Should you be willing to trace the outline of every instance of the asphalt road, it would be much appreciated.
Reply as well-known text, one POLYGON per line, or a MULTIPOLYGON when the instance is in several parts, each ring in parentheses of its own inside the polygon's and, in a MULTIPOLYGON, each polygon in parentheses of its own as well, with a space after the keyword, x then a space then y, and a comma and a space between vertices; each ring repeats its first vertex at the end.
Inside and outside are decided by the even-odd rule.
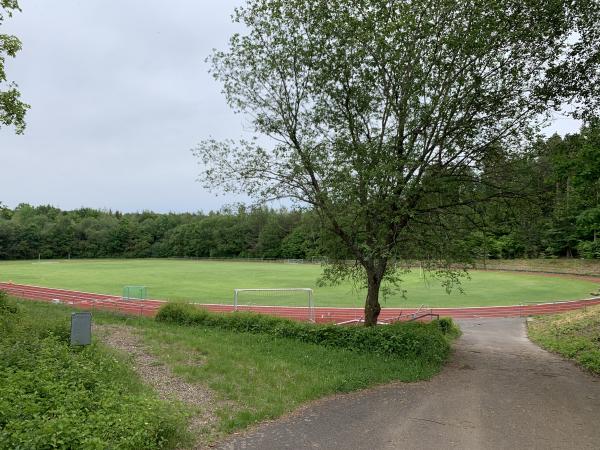
POLYGON ((585 373, 572 363, 539 348, 527 339, 524 319, 486 319, 459 322, 464 334, 456 343, 453 358, 443 372, 430 381, 408 384, 398 383, 348 395, 335 397, 316 402, 283 419, 256 427, 221 444, 221 449, 257 449, 266 450, 297 449, 370 449, 600 449, 600 378, 585 373))

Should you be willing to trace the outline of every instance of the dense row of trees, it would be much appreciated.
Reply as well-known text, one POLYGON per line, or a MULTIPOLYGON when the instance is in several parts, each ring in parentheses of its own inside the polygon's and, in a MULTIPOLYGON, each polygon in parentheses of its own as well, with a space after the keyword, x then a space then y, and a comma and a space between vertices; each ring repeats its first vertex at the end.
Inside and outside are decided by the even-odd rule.
POLYGON ((229 257, 306 258, 316 255, 316 238, 309 225, 310 215, 295 212, 255 209, 248 211, 242 208, 234 212, 229 210, 207 214, 160 214, 149 212, 125 214, 118 212, 96 210, 85 208, 72 211, 63 211, 51 206, 34 207, 26 204, 22 204, 12 210, 3 207, 0 211, 0 259, 50 258, 91 258, 114 257, 138 258, 151 257, 229 257))
POLYGON ((480 221, 464 242, 474 257, 510 258, 565 257, 600 258, 600 124, 584 127, 579 133, 562 138, 556 135, 538 144, 531 156, 521 162, 520 183, 523 188, 522 195, 505 202, 493 202, 481 207, 479 213, 480 221))
MULTIPOLYGON (((319 227, 313 213, 260 208, 228 210, 207 214, 160 214, 149 212, 127 214, 85 208, 67 212, 50 206, 34 207, 23 203, 14 209, 0 207, 0 259, 50 258, 143 257, 223 257, 308 258, 322 256, 327 250, 322 248, 319 227)), ((461 219, 468 232, 457 238, 465 256, 474 258, 559 257, 600 258, 600 126, 584 128, 580 133, 562 138, 554 136, 538 144, 535 157, 520 161, 521 186, 527 186, 520 196, 488 203, 478 209, 478 213, 461 219)))

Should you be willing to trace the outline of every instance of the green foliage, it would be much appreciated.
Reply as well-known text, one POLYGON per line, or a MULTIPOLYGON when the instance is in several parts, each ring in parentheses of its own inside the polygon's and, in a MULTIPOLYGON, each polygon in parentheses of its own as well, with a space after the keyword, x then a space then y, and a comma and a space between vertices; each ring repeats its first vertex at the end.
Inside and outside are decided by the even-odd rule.
POLYGON ((460 328, 454 323, 451 317, 444 317, 437 319, 433 320, 432 323, 436 325, 444 335, 454 337, 452 338, 459 337, 461 334, 460 328))
POLYGON ((476 229, 471 231, 462 241, 472 256, 481 259, 560 257, 581 257, 589 259, 599 259, 597 248, 600 237, 600 122, 592 121, 581 128, 580 132, 562 138, 556 135, 536 143, 534 154, 521 159, 521 168, 518 177, 523 188, 520 194, 512 199, 500 199, 479 208, 477 215, 464 217, 468 221, 473 221, 476 229))
MULTIPOLYGON (((0 125, 14 125, 17 134, 23 133, 25 126, 24 117, 29 106, 20 100, 20 94, 15 83, 7 81, 7 76, 5 68, 6 57, 15 57, 17 53, 21 50, 21 42, 17 37, 0 33, 0 125)), ((10 17, 14 11, 20 11, 19 5, 16 0, 2 0, 0 3, 0 27, 6 16, 10 17)))
POLYGON ((577 243, 577 250, 580 256, 587 259, 600 259, 600 238, 595 241, 585 241, 577 243))
POLYGON ((206 257, 305 258, 318 255, 312 213, 262 208, 230 210, 206 214, 161 214, 149 212, 123 214, 116 212, 85 209, 65 211, 49 206, 34 207, 27 204, 21 204, 12 210, 0 205, 0 259, 68 258, 124 257, 129 258, 158 257, 206 257))
POLYGON ((449 343, 445 336, 453 333, 454 328, 450 319, 426 324, 414 322, 410 323, 398 323, 379 327, 319 325, 293 321, 265 315, 238 312, 230 314, 214 314, 188 304, 179 304, 171 303, 162 307, 156 317, 157 321, 204 327, 212 327, 230 331, 266 334, 281 338, 287 338, 309 343, 381 355, 408 358, 416 357, 439 362, 445 360, 449 351, 449 343))
POLYGON ((10 303, 8 299, 8 295, 3 291, 0 290, 0 316, 5 316, 11 314, 15 314, 18 312, 18 308, 14 305, 10 303))
POLYGON ((600 306, 592 306, 585 309, 551 316, 542 316, 529 323, 528 330, 530 338, 543 347, 569 358, 573 359, 581 365, 592 372, 600 375, 600 306))
POLYGON ((26 308, 17 308, 9 302, 8 307, 4 306, 6 299, 0 299, 0 412, 0 448, 68 449, 73 448, 103 449, 107 448, 136 449, 142 448, 155 449, 173 447, 182 435, 185 417, 172 406, 159 400, 144 387, 123 361, 96 344, 82 348, 71 347, 69 343, 68 315, 39 315, 26 308))

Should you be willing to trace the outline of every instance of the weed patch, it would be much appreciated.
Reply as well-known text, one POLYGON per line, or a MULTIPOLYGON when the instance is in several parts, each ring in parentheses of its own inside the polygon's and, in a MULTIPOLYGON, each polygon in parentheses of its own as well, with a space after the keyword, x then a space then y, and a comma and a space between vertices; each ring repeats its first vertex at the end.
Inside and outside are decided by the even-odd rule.
POLYGON ((530 322, 528 328, 529 337, 540 346, 574 360, 585 368, 596 374, 600 374, 600 306, 593 306, 586 309, 554 315, 537 317, 534 321, 530 322))
POLYGON ((22 308, 4 296, 0 296, 0 409, 0 448, 75 448, 98 449, 113 448, 134 449, 145 448, 150 449, 171 448, 178 444, 184 436, 185 414, 169 403, 161 401, 149 390, 142 385, 125 362, 106 349, 95 344, 81 348, 69 345, 68 314, 35 314, 35 308, 22 308))

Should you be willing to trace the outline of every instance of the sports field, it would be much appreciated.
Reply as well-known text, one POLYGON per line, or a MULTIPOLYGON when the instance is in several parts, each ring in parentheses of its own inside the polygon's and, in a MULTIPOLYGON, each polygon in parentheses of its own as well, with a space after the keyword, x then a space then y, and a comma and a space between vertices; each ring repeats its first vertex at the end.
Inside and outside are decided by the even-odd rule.
MULTIPOLYGON (((272 263, 145 259, 141 260, 108 260, 36 261, 0 262, 0 280, 41 286, 120 295, 124 285, 146 285, 150 298, 208 303, 232 303, 234 288, 274 288, 307 287, 314 288, 315 306, 363 307, 365 293, 353 290, 350 284, 331 287, 316 287, 316 281, 321 271, 320 265, 272 263)), ((449 296, 436 280, 424 281, 416 271, 404 277, 403 287, 406 291, 406 299, 399 294, 391 296, 383 303, 383 307, 415 307, 423 304, 432 307, 511 305, 529 302, 578 299, 587 297, 598 288, 599 284, 579 279, 499 272, 470 272, 471 279, 463 281, 464 294, 453 292, 449 296)), ((285 297, 265 296, 250 298, 252 304, 306 306, 306 297, 298 295, 285 297)), ((242 303, 248 299, 241 298, 242 303)))

